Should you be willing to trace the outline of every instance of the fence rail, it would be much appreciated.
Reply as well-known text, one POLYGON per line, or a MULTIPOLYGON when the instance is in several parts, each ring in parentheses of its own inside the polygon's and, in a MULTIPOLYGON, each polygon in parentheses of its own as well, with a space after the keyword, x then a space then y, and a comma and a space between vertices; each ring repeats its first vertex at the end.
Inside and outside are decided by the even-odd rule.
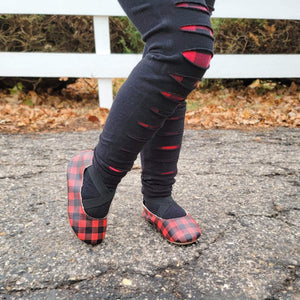
MULTIPOLYGON (((106 0, 63 0, 26 0, 0 1, 0 14, 42 14, 75 15, 86 15, 93 16, 94 25, 96 53, 87 54, 61 53, 47 53, 33 52, 29 53, 11 52, 0 52, 0 76, 9 77, 19 76, 26 77, 78 77, 98 78, 100 107, 110 108, 113 100, 112 89, 112 78, 127 77, 132 69, 142 57, 138 54, 111 54, 110 49, 109 26, 109 16, 125 16, 123 11, 116 0, 110 0, 108 6, 106 0)), ((212 66, 206 73, 205 78, 300 78, 300 54, 285 54, 267 55, 263 54, 241 55, 231 55, 215 55, 212 66)), ((300 0, 245 0, 241 1, 231 0, 218 0, 216 4, 215 18, 251 18, 274 19, 300 19, 300 0)))

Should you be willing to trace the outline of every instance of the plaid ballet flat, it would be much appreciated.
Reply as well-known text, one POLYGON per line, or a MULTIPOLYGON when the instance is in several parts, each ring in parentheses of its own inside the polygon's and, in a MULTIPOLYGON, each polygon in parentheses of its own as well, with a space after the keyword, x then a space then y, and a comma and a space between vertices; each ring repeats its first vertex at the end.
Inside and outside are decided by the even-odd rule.
POLYGON ((86 168, 92 165, 93 151, 89 150, 81 153, 73 158, 68 164, 67 173, 68 197, 68 215, 70 224, 77 237, 85 243, 95 245, 101 243, 105 236, 106 232, 107 222, 107 218, 96 219, 91 217, 86 214, 82 205, 81 190, 82 185, 83 181, 83 175, 86 168))
POLYGON ((185 245, 194 243, 201 235, 201 231, 195 220, 188 214, 186 216, 177 218, 169 219, 163 219, 157 216, 152 213, 144 206, 143 217, 149 222, 154 225, 157 230, 170 242, 174 244, 181 245, 185 245))

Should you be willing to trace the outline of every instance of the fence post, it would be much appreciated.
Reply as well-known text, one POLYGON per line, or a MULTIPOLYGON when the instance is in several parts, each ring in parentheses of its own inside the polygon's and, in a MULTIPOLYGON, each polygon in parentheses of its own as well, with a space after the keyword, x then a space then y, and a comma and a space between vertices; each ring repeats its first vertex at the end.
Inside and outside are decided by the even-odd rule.
MULTIPOLYGON (((96 54, 111 54, 110 47, 110 43, 109 20, 109 16, 94 16, 93 19, 94 23, 94 27, 95 45, 96 54)), ((113 100, 113 96, 112 79, 108 78, 102 78, 98 80, 98 86, 99 106, 105 108, 110 108, 112 104, 113 100)))

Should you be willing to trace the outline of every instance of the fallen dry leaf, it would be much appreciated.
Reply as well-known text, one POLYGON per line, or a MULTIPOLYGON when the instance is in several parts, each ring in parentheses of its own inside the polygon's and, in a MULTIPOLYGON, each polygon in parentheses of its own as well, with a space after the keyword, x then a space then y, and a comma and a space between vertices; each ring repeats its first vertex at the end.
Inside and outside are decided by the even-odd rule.
POLYGON ((96 117, 97 116, 92 115, 88 116, 88 121, 93 122, 100 122, 100 120, 96 117))
POLYGON ((252 139, 255 141, 261 142, 259 141, 261 141, 261 137, 257 137, 252 139))

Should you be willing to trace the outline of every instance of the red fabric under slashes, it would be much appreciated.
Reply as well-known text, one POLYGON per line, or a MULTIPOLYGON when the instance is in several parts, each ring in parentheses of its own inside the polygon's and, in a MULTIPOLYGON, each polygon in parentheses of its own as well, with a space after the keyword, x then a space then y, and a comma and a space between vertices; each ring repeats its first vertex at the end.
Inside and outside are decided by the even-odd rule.
MULTIPOLYGON (((189 85, 193 82, 190 80, 195 80, 195 79, 190 78, 186 77, 186 78, 182 76, 174 74, 171 74, 169 75, 173 78, 178 82, 182 84, 184 84, 185 83, 185 79, 187 80, 186 84, 190 84, 189 85)), ((199 82, 199 80, 194 81, 196 82, 195 83, 191 85, 194 87, 198 87, 197 86, 199 82)))
POLYGON ((200 81, 196 81, 194 85, 193 86, 195 89, 197 86, 200 81))
POLYGON ((163 134, 166 136, 171 136, 178 135, 181 133, 179 131, 176 131, 172 132, 167 132, 163 134))
POLYGON ((119 169, 114 168, 111 166, 109 166, 109 170, 110 169, 115 172, 119 173, 123 173, 123 171, 121 170, 117 170, 119 169))
POLYGON ((212 55, 195 51, 184 51, 182 54, 183 56, 191 62, 198 66, 205 68, 208 68, 212 57, 212 55))
POLYGON ((158 129, 159 127, 160 126, 155 126, 147 124, 142 122, 139 122, 137 123, 143 127, 151 129, 158 129))
POLYGON ((184 77, 182 76, 181 76, 174 74, 170 74, 170 76, 174 78, 178 83, 179 81, 179 83, 183 81, 184 77))
POLYGON ((159 113, 159 109, 155 107, 152 107, 151 110, 156 113, 159 113))
POLYGON ((185 3, 182 3, 176 4, 176 8, 177 7, 192 8, 204 11, 207 11, 208 13, 208 9, 205 7, 201 5, 196 4, 192 3, 194 4, 183 2, 185 3))
POLYGON ((181 147, 179 146, 181 145, 174 145, 172 146, 164 146, 159 148, 159 149, 164 150, 175 150, 181 147))
POLYGON ((186 25, 188 26, 183 26, 182 25, 181 30, 195 32, 200 32, 202 30, 206 30, 210 32, 208 33, 212 36, 213 36, 213 32, 212 31, 209 27, 198 25, 186 25))
POLYGON ((173 121, 182 119, 182 117, 171 117, 167 119, 173 121))
POLYGON ((185 98, 174 94, 162 91, 161 93, 166 97, 177 101, 183 101, 184 99, 185 98))
POLYGON ((170 175, 175 173, 175 171, 168 171, 170 172, 164 172, 160 174, 162 175, 170 175))

